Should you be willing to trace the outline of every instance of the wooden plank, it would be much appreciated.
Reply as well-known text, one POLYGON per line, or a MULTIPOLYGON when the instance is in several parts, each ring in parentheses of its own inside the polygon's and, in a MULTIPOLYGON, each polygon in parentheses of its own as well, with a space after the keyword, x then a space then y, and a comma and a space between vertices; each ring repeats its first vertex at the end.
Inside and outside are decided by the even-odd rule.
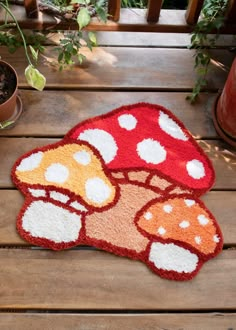
MULTIPOLYGON (((99 31, 115 31, 158 32, 183 32, 187 33, 192 30, 186 24, 184 16, 185 12, 184 10, 163 10, 158 24, 147 24, 146 17, 146 10, 142 9, 135 9, 120 9, 120 18, 119 22, 115 22, 112 20, 108 20, 108 22, 104 23, 96 18, 92 18, 90 25, 85 29, 90 30, 99 31)), ((37 19, 26 19, 24 8, 20 6, 11 6, 12 11, 20 24, 22 28, 39 30, 44 29, 52 29, 61 30, 70 28, 71 29, 78 29, 78 24, 71 22, 58 22, 51 16, 44 13, 40 13, 40 17, 37 19)), ((117 6, 112 6, 113 13, 118 17, 117 6)), ((4 20, 4 13, 0 12, 0 25, 4 20)))
POLYGON ((38 4, 37 0, 24 0, 24 5, 27 17, 30 18, 38 18, 39 12, 38 4))
POLYGON ((187 10, 186 11, 186 20, 187 24, 193 25, 193 24, 197 23, 199 17, 204 1, 205 0, 193 0, 189 1, 187 10))
MULTIPOLYGON (((74 89, 80 88, 81 89, 123 89, 130 90, 135 89, 167 91, 173 90, 177 91, 190 90, 195 82, 196 76, 193 68, 194 64, 193 52, 186 49, 180 49, 177 51, 173 49, 143 48, 131 48, 97 47, 91 52, 87 49, 81 50, 88 59, 81 65, 77 64, 61 72, 54 66, 48 64, 47 62, 55 62, 57 58, 57 54, 52 47, 47 47, 44 56, 39 61, 38 69, 47 77, 47 88, 74 89)), ((227 70, 231 65, 234 54, 220 50, 216 50, 212 52, 212 63, 208 81, 207 89, 216 91, 223 86, 227 76, 227 70)), ((22 49, 13 54, 9 54, 6 48, 1 48, 1 56, 14 66, 19 76, 19 83, 20 87, 28 87, 25 79, 24 72, 27 63, 22 49)))
POLYGON ((150 330, 154 329, 189 330, 194 330, 199 329, 204 330, 215 329, 213 330, 233 329, 236 322, 236 314, 212 313, 202 314, 198 313, 194 314, 176 314, 172 313, 164 314, 127 314, 123 315, 111 314, 70 314, 66 313, 62 314, 52 314, 30 313, 24 314, 16 313, 12 314, 6 313, 1 313, 0 324, 1 330, 7 330, 11 329, 18 330, 31 330, 33 325, 34 330, 49 329, 66 330, 64 329, 83 330, 87 329, 92 330, 102 330, 106 329, 113 330, 118 330, 122 329, 127 330, 150 330))
POLYGON ((148 1, 147 18, 147 22, 151 23, 155 23, 158 22, 160 14, 161 9, 163 2, 162 0, 150 0, 148 1))
POLYGON ((236 20, 236 2, 235 0, 232 0, 228 1, 228 8, 227 19, 227 23, 231 23, 234 24, 236 23, 235 18, 236 20))
MULTIPOLYGON (((236 221, 235 223, 236 205, 235 201, 236 199, 236 191, 223 191, 225 192, 220 191, 218 192, 212 191, 202 197, 208 209, 213 213, 219 224, 222 230, 224 238, 224 242, 225 246, 236 246, 236 221)), ((11 245, 14 246, 22 245, 27 246, 29 244, 21 238, 18 234, 16 230, 16 219, 19 212, 23 204, 24 198, 19 191, 13 190, 0 190, 0 245, 3 246, 11 245)))
POLYGON ((62 136, 75 125, 80 122, 89 118, 106 113, 123 105, 141 102, 147 102, 161 105, 171 110, 185 125, 193 135, 198 138, 216 138, 217 135, 213 126, 211 113, 213 104, 218 94, 201 94, 199 102, 193 106, 185 99, 188 93, 174 93, 148 92, 106 92, 68 91, 64 92, 52 91, 48 91, 40 92, 28 90, 21 90, 20 93, 24 107, 24 112, 14 128, 7 130, 0 130, 0 136, 26 136, 53 137, 62 136))
MULTIPOLYGON (((179 34, 173 33, 148 33, 142 32, 138 33, 126 32, 119 32, 116 31, 112 32, 96 32, 97 42, 99 46, 122 46, 151 47, 175 48, 178 51, 176 48, 181 48, 186 47, 190 45, 190 41, 191 35, 183 33, 179 34)), ((235 37, 232 35, 220 35, 216 42, 217 47, 231 47, 235 46, 235 37)))
POLYGON ((117 21, 119 21, 120 15, 121 4, 121 0, 108 0, 108 15, 110 15, 112 20, 117 21))
POLYGON ((203 149, 212 162, 215 170, 216 176, 216 180, 213 189, 231 189, 235 190, 236 186, 236 153, 235 148, 228 146, 226 143, 218 141, 212 141, 209 140, 205 141, 199 141, 200 145, 203 149))
MULTIPOLYGON (((158 23, 154 24, 148 24, 146 21, 146 9, 135 9, 121 9, 119 22, 115 22, 109 19, 106 24, 96 18, 97 17, 92 18, 91 22, 85 30, 96 31, 119 31, 142 32, 149 32, 188 33, 192 31, 193 27, 186 24, 185 15, 185 10, 162 10, 158 23)), ((73 29, 77 30, 78 27, 77 23, 63 22, 58 23, 54 18, 44 13, 41 12, 38 19, 26 19, 24 9, 19 6, 12 6, 12 10, 22 28, 39 30, 46 29, 60 30, 73 29)), ((236 26, 232 24, 233 25, 227 25, 221 33, 235 34, 236 30, 236 26)), ((0 25, 4 20, 4 14, 0 11, 0 25)))
MULTIPOLYGON (((236 190, 236 168, 235 163, 236 154, 235 150, 228 146, 224 143, 219 141, 213 141, 209 140, 203 141, 201 140, 199 143, 211 160, 215 169, 216 175, 216 180, 215 184, 213 188, 215 189, 232 190, 236 190)), ((10 177, 10 172, 11 168, 18 157, 27 152, 37 147, 45 145, 56 142, 58 139, 36 138, 4 138, 4 137, 0 139, 0 155, 7 155, 1 159, 0 168, 0 188, 9 188, 13 187, 10 177)))
POLYGON ((8 249, 0 249, 0 264, 1 268, 0 277, 0 309, 60 309, 81 310, 85 309, 106 310, 163 310, 168 309, 168 311, 181 310, 231 310, 236 308, 236 284, 235 280, 236 264, 236 250, 223 251, 217 258, 206 263, 194 280, 185 282, 175 282, 162 279, 150 271, 145 265, 140 262, 116 256, 100 251, 66 251, 60 252, 32 250, 8 249))

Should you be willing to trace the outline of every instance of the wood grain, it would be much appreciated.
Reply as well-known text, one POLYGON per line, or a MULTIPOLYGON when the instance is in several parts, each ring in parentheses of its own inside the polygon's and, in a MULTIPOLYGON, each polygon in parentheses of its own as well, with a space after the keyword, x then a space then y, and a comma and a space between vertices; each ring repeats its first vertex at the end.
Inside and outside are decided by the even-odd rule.
POLYGON ((38 18, 39 12, 38 4, 37 0, 24 0, 24 5, 27 17, 28 18, 38 18))
MULTIPOLYGON (((131 32, 114 32, 98 32, 96 33, 98 45, 101 46, 130 46, 155 47, 159 47, 174 48, 176 49, 186 47, 190 44, 191 34, 183 34, 169 33, 167 38, 166 34, 158 33, 149 33, 141 32, 136 34, 131 32)), ((235 39, 233 35, 220 35, 216 42, 216 46, 219 47, 235 46, 235 39)))
POLYGON ((162 0, 150 0, 148 1, 147 16, 147 22, 151 23, 155 23, 158 22, 160 14, 161 9, 163 2, 162 0))
POLYGON ((187 10, 185 15, 187 24, 193 25, 193 24, 197 23, 200 13, 201 12, 204 1, 205 0, 193 0, 189 1, 187 10))
MULTIPOLYGON (((215 189, 232 190, 236 190, 236 164, 235 160, 236 156, 236 152, 232 148, 227 146, 225 143, 219 141, 203 140, 199 142, 201 146, 208 156, 212 161, 216 174, 216 180, 215 184, 213 188, 215 189)), ((6 156, 1 160, 0 167, 0 188, 9 188, 13 187, 10 176, 10 172, 13 165, 17 158, 27 152, 37 147, 50 144, 58 141, 58 139, 38 138, 4 138, 4 137, 0 139, 0 154, 6 156)))
POLYGON ((194 280, 185 282, 174 282, 162 279, 153 273, 141 262, 119 257, 100 251, 65 251, 56 253, 52 251, 1 249, 0 254, 0 309, 14 309, 18 308, 27 309, 60 309, 81 310, 86 309, 121 310, 125 309, 132 310, 166 310, 170 311, 179 310, 193 310, 218 309, 231 310, 236 308, 236 284, 235 280, 236 264, 236 250, 223 251, 217 258, 206 263, 198 275, 194 280))
MULTIPOLYGON (((91 23, 86 28, 86 30, 95 31, 118 31, 141 32, 145 32, 188 33, 192 31, 193 27, 187 24, 185 18, 185 10, 162 10, 158 23, 154 24, 148 24, 146 20, 146 9, 129 9, 123 8, 120 12, 120 18, 119 22, 115 22, 109 19, 106 24, 95 17, 91 19, 91 23)), ((38 19, 26 19, 24 8, 20 6, 11 6, 12 10, 19 23, 22 28, 40 30, 44 29, 59 30, 78 29, 78 26, 76 22, 70 22, 64 21, 58 22, 53 17, 43 13, 40 14, 38 19)), ((236 30, 235 24, 229 24, 220 32, 223 33, 234 34, 236 30)), ((4 20, 4 13, 0 11, 0 25, 4 20)))
MULTIPOLYGON (((125 48, 103 47, 97 47, 91 53, 87 48, 81 51, 86 55, 87 59, 82 65, 76 65, 61 72, 49 63, 55 62, 57 58, 57 54, 52 47, 47 47, 44 56, 39 60, 38 68, 45 76, 47 80, 47 88, 58 88, 63 90, 70 89, 98 89, 115 90, 120 89, 130 91, 134 89, 144 90, 173 91, 181 91, 185 90, 190 91, 195 82, 194 63, 193 52, 186 49, 179 49, 177 53, 175 49, 141 48, 125 47, 125 48)), ((223 86, 227 76, 227 68, 230 68, 234 56, 232 53, 221 50, 216 50, 212 52, 212 63, 210 72, 206 89, 216 91, 223 86)), ((6 58, 8 62, 13 65, 19 76, 19 87, 28 87, 24 74, 25 67, 27 66, 26 60, 22 50, 17 51, 15 54, 9 54, 6 48, 2 47, 1 52, 2 59, 6 58)))
POLYGON ((71 314, 67 313, 63 314, 39 314, 33 313, 21 314, 17 313, 13 314, 1 313, 0 326, 1 330, 7 330, 11 329, 18 330, 32 330, 32 326, 34 330, 49 329, 63 330, 67 329, 80 330, 118 330, 122 329, 127 330, 165 330, 197 330, 195 329, 207 330, 211 329, 218 330, 234 329, 236 322, 236 314, 213 313, 199 314, 201 313, 191 314, 176 314, 172 313, 164 314, 123 314, 119 315, 113 314, 103 314, 99 315, 95 314, 71 314))
POLYGON ((110 18, 115 21, 115 22, 119 20, 120 16, 121 0, 109 0, 108 3, 108 13, 111 17, 110 18))
MULTIPOLYGON (((224 238, 224 242, 225 246, 236 246, 236 221, 235 223, 236 205, 235 201, 236 199, 236 191, 232 192, 231 191, 225 192, 218 192, 212 191, 202 197, 205 204, 215 217, 221 228, 224 238)), ((0 245, 2 246, 13 245, 11 246, 24 245, 30 245, 20 237, 16 230, 16 219, 19 212, 24 202, 24 198, 19 191, 13 190, 0 190, 0 245)))
POLYGON ((52 91, 45 91, 40 93, 36 91, 26 90, 21 90, 20 94, 23 102, 24 112, 14 128, 7 130, 0 130, 0 136, 24 136, 53 137, 62 136, 70 129, 78 123, 89 118, 100 115, 127 104, 132 104, 142 102, 147 102, 161 105, 171 110, 185 125, 195 138, 216 138, 217 135, 213 126, 212 117, 211 113, 213 104, 218 94, 201 94, 199 102, 193 106, 185 99, 188 94, 186 93, 138 92, 106 92, 68 91, 64 92, 52 91))
MULTIPOLYGON (((87 30, 102 31, 119 31, 152 32, 190 32, 191 28, 186 23, 184 15, 185 15, 185 10, 163 10, 158 24, 147 24, 146 17, 146 9, 136 9, 132 8, 132 10, 128 8, 129 9, 121 9, 119 22, 115 22, 111 19, 106 23, 99 21, 96 17, 92 19, 90 24, 86 28, 87 30)), ((26 19, 24 8, 20 6, 11 6, 14 16, 16 17, 22 28, 39 30, 44 29, 64 30, 69 29, 77 29, 78 27, 77 23, 61 21, 63 22, 58 22, 51 16, 41 12, 39 19, 26 19)), ((0 25, 4 20, 4 13, 0 11, 0 25)), ((113 10, 116 9, 113 5, 113 10)))
MULTIPOLYGON (((46 60, 54 60, 56 56, 51 47, 46 47, 45 57, 40 60, 39 69, 46 74, 48 82, 47 90, 41 93, 29 90, 24 79, 25 59, 21 50, 14 55, 9 55, 5 48, 1 48, 1 56, 14 65, 20 75, 20 87, 28 89, 20 91, 24 106, 24 111, 17 125, 11 130, 0 131, 0 290, 0 329, 7 330, 51 329, 100 330, 140 330, 163 329, 182 330, 234 329, 236 322, 236 314, 229 313, 236 310, 236 284, 235 280, 236 266, 236 224, 235 220, 236 208, 236 152, 218 139, 212 124, 211 111, 217 90, 222 87, 227 74, 214 61, 208 89, 214 93, 201 94, 200 102, 192 108, 184 99, 196 79, 193 72, 193 53, 185 49, 155 48, 160 39, 137 34, 123 35, 116 40, 114 33, 112 42, 100 35, 105 45, 118 45, 131 47, 99 47, 91 53, 86 53, 88 58, 84 64, 61 73, 54 67, 44 64, 46 60), (155 275, 142 263, 119 257, 101 251, 91 250, 81 247, 75 250, 56 252, 30 247, 16 232, 16 218, 25 198, 15 189, 9 176, 11 168, 18 157, 33 148, 55 142, 77 123, 91 117, 105 113, 119 106, 143 101, 160 104, 168 108, 181 120, 198 141, 212 161, 216 171, 216 182, 213 190, 202 197, 207 207, 217 219, 224 235, 224 251, 216 258, 206 263, 196 278, 189 282, 176 282, 164 280, 155 275), (26 312, 21 314, 12 312, 19 309, 26 312), (215 314, 205 313, 215 310, 215 314)), ((167 24, 180 22, 175 31, 182 28, 184 21, 184 12, 162 11, 159 23, 146 25, 143 11, 122 11, 119 23, 109 22, 105 28, 115 30, 119 29, 142 30, 144 26, 151 31, 173 30, 173 25, 167 24), (130 24, 126 23, 130 16, 130 24)), ((22 15, 22 19, 28 26, 51 26, 55 23, 52 18, 43 16, 43 20, 28 21, 22 15)), ((229 68, 234 56, 222 50, 212 54, 229 68)), ((182 44, 173 43, 173 47, 181 47, 187 40, 183 38, 182 44)), ((100 23, 93 22, 89 29, 96 29, 100 23)), ((168 47, 172 47, 172 43, 165 34, 168 47)))

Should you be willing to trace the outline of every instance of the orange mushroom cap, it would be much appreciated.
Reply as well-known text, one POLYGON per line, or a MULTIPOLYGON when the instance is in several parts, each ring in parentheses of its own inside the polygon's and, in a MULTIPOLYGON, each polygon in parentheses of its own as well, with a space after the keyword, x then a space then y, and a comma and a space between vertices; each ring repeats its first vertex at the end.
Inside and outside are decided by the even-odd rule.
POLYGON ((222 247, 223 239, 219 228, 214 218, 206 208, 203 203, 190 195, 171 196, 169 199, 159 201, 157 200, 151 202, 140 211, 137 216, 137 225, 147 236, 151 236, 153 238, 161 238, 161 240, 173 240, 181 242, 190 246, 199 252, 205 255, 209 255, 214 253, 222 247))

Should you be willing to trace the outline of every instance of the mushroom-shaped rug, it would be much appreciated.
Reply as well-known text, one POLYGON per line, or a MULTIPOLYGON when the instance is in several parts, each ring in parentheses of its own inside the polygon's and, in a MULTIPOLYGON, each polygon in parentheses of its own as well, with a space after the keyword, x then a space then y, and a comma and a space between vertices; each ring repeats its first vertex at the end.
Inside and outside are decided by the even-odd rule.
POLYGON ((12 169, 12 177, 15 184, 25 196, 25 202, 18 216, 17 228, 21 236, 32 244, 56 250, 60 250, 83 244, 93 246, 115 254, 142 261, 161 277, 178 280, 188 280, 193 278, 205 262, 218 254, 224 245, 221 231, 215 219, 199 197, 210 189, 214 182, 214 170, 210 161, 181 122, 168 110, 160 106, 144 103, 140 103, 122 107, 106 114, 80 123, 67 133, 62 141, 33 150, 19 158, 12 169))

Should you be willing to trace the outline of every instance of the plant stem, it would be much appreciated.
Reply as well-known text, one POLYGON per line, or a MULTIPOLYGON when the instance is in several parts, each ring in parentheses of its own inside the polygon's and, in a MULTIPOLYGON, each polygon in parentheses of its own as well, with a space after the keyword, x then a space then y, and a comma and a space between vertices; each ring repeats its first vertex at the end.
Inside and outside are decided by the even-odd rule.
POLYGON ((21 29, 16 18, 9 8, 4 4, 1 2, 0 1, 0 6, 9 14, 14 21, 20 35, 23 43, 23 45, 25 52, 26 57, 30 65, 33 66, 33 65, 29 56, 26 43, 25 38, 21 29))

